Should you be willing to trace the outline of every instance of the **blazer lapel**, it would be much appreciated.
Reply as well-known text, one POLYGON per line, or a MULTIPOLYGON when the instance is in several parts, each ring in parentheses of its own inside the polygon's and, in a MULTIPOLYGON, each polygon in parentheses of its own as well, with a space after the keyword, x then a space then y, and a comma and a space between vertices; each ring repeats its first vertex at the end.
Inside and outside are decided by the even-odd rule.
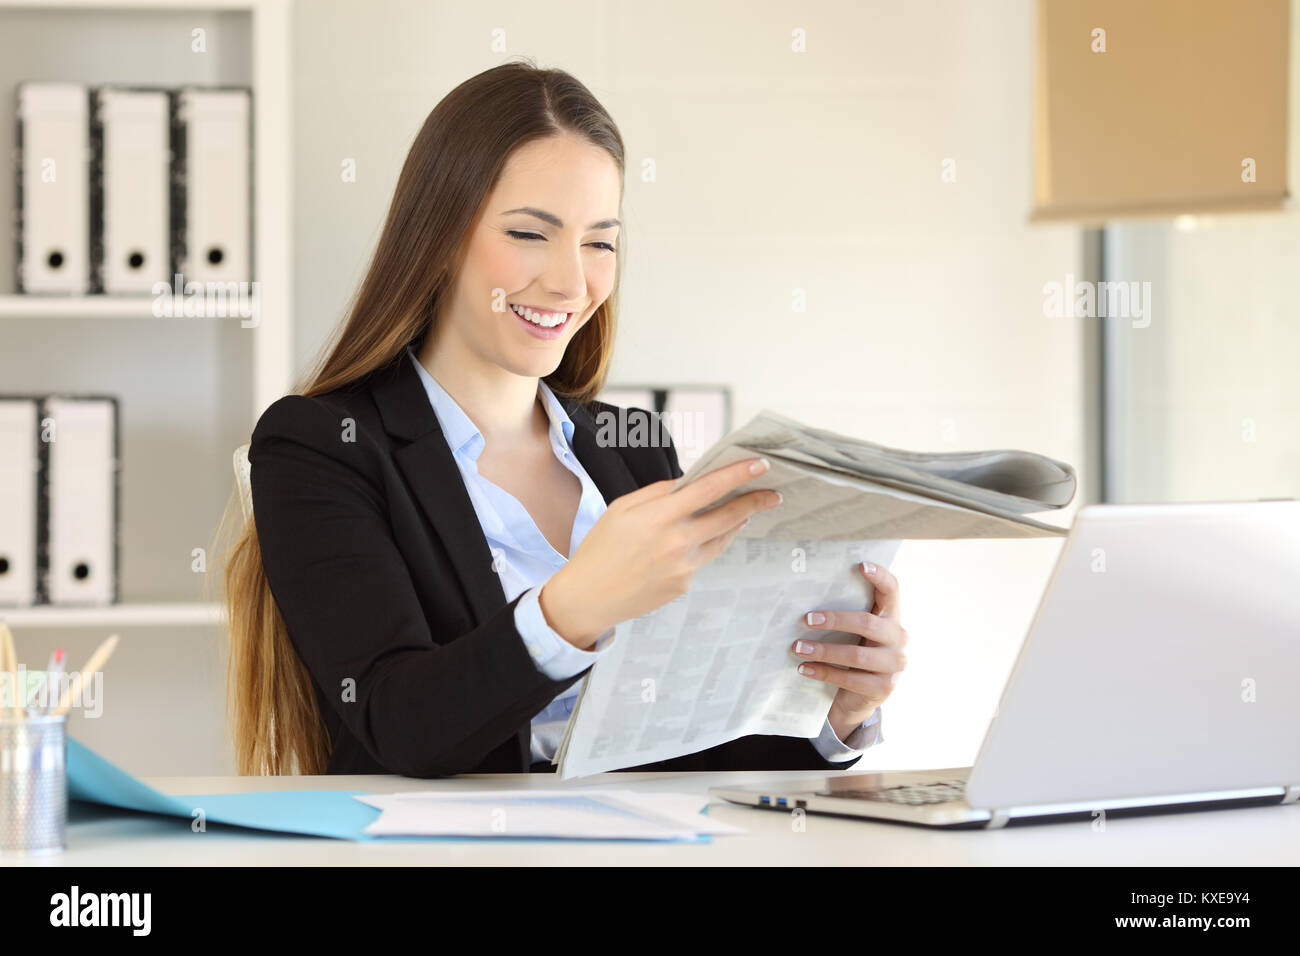
POLYGON ((624 494, 636 490, 639 486, 621 454, 613 447, 603 447, 597 441, 597 426, 588 408, 569 398, 556 395, 574 425, 573 443, 575 455, 602 494, 607 503, 624 494))
POLYGON ((506 603, 498 574, 492 570, 493 558, 459 470, 428 397, 409 356, 402 350, 387 367, 377 371, 370 387, 387 433, 409 444, 395 446, 393 456, 421 508, 452 557, 452 563, 476 624, 480 623, 506 603))
MULTIPOLYGON (((394 458, 422 509, 453 558, 452 562, 477 624, 483 621, 507 602, 498 574, 492 569, 493 557, 462 477, 428 397, 409 356, 402 350, 388 366, 375 371, 370 388, 387 432, 409 444, 395 446, 394 458)), ((557 396, 574 424, 574 453, 607 502, 640 486, 615 447, 602 447, 596 440, 596 425, 587 408, 567 398, 557 396)))

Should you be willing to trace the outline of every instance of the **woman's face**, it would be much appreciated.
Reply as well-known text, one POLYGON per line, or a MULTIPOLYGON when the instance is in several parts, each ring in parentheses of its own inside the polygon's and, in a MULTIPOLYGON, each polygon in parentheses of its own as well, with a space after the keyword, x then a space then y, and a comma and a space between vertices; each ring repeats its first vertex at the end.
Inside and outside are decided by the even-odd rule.
POLYGON ((610 294, 615 280, 621 178, 617 165, 607 151, 572 135, 562 134, 534 141, 513 152, 471 235, 466 257, 446 312, 438 317, 441 344, 521 376, 544 378, 556 369, 570 340, 610 294))

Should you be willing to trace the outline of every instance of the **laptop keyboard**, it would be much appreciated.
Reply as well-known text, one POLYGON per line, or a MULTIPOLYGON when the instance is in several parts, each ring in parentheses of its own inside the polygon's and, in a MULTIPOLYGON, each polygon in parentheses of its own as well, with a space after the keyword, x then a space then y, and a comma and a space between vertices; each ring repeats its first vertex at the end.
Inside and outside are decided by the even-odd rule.
POLYGON ((928 805, 963 800, 965 796, 965 780, 944 780, 930 783, 914 785, 900 785, 881 789, 859 790, 837 790, 823 795, 911 805, 928 805))

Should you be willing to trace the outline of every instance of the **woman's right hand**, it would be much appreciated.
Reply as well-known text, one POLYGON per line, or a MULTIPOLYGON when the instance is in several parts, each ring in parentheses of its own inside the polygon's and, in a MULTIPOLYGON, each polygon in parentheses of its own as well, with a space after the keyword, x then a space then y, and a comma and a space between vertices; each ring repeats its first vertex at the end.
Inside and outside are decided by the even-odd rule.
POLYGON ((605 631, 622 621, 641 616, 688 592, 696 571, 722 553, 753 514, 780 504, 779 492, 763 490, 747 493, 701 515, 693 514, 769 469, 766 459, 753 458, 722 466, 674 492, 677 478, 655 482, 615 499, 588 532, 572 558, 546 582, 538 597, 545 621, 563 638, 583 650, 591 646, 605 631))

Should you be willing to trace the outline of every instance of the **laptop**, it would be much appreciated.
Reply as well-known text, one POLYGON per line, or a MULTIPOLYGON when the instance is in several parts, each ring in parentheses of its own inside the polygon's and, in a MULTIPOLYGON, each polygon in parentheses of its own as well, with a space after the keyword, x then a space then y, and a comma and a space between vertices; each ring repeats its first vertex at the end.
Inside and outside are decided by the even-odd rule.
POLYGON ((948 828, 998 828, 1011 824, 1095 818, 1099 816, 1294 803, 1300 798, 1300 502, 1288 499, 1245 502, 1089 505, 1077 513, 973 766, 930 771, 845 773, 808 784, 772 785, 766 789, 711 787, 709 793, 730 802, 788 813, 793 810, 948 828))

